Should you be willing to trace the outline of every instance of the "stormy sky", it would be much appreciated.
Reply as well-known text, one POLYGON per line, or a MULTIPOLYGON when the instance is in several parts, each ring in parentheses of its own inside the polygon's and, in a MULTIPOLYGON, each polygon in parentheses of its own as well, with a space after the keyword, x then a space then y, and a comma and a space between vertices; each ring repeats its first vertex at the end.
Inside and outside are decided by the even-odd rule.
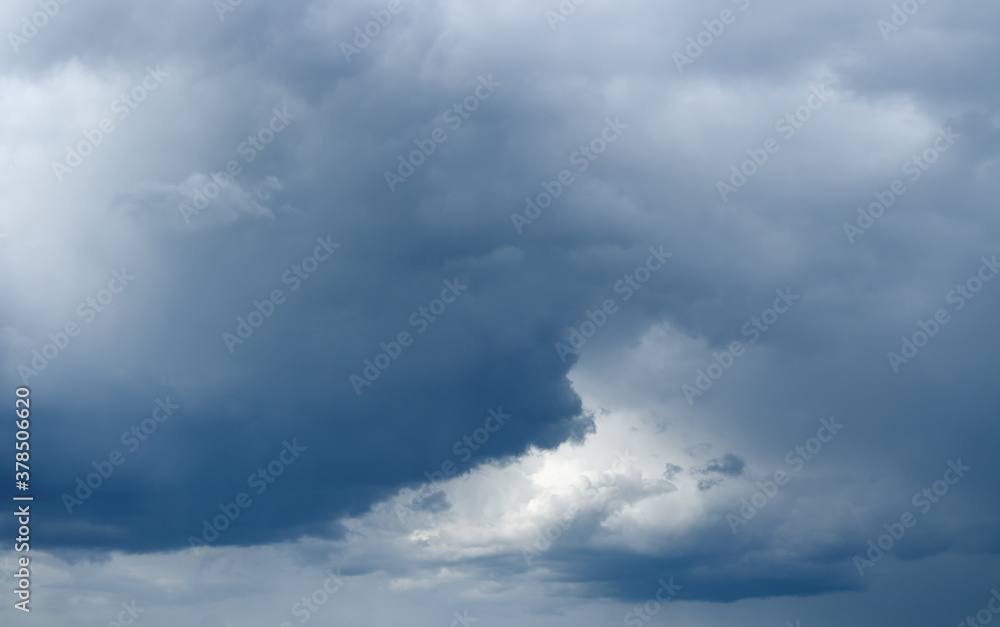
MULTIPOLYGON (((32 616, 16 609, 11 591, 0 605, 2 624, 263 627, 304 624, 368 626, 713 625, 953 625, 1000 616, 1000 522, 997 406, 1000 198, 1000 8, 986 1, 824 2, 572 0, 534 2, 170 0, 153 4, 17 0, 0 7, 5 43, 0 48, 0 288, 0 380, 11 405, 21 385, 31 393, 32 616)), ((0 517, 0 583, 15 586, 17 525, 0 517)), ((0 434, 3 459, 14 460, 13 414, 0 434)))

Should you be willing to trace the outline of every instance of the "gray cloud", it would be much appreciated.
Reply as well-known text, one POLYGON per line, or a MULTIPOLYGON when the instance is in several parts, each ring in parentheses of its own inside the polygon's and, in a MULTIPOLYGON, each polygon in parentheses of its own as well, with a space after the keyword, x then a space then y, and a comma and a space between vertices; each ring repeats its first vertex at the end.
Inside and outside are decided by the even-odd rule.
MULTIPOLYGON (((179 0, 149 7, 69 2, 22 44, 3 48, 0 176, 8 193, 0 224, 4 298, 0 305, 1 377, 10 391, 28 379, 36 403, 37 535, 74 596, 88 593, 75 559, 96 559, 110 573, 122 562, 164 566, 244 493, 253 501, 219 535, 201 568, 223 553, 238 559, 273 549, 284 563, 299 564, 295 542, 316 542, 323 560, 340 560, 373 593, 387 576, 395 595, 433 584, 436 604, 462 600, 499 620, 518 621, 484 598, 530 607, 531 619, 563 611, 523 589, 541 580, 553 598, 602 600, 592 615, 617 622, 669 575, 686 587, 670 609, 690 625, 734 619, 728 607, 744 607, 746 624, 774 624, 800 616, 817 624, 884 620, 911 590, 937 590, 942 573, 965 569, 947 607, 900 610, 909 622, 959 620, 988 596, 997 550, 994 362, 1000 343, 992 318, 1000 293, 992 282, 968 283, 1000 248, 995 210, 1000 130, 995 81, 997 9, 988 3, 924 4, 892 32, 892 3, 581 4, 553 29, 545 6, 520 1, 477 7, 409 0, 348 63, 343 50, 387 4, 245 1, 220 17, 211 3, 179 0), (862 578, 852 559, 909 510, 958 457, 973 468, 862 578), (736 534, 725 520, 780 470, 794 475, 736 534), (451 460, 457 471, 401 522, 392 505, 451 460), (141 82, 150 65, 170 74, 123 118, 114 103, 141 82), (907 188, 851 242, 844 232, 895 183, 907 188), (520 548, 555 519, 561 535, 529 565, 520 548), (822 415, 849 425, 817 453, 808 452, 822 415), (544 191, 554 197, 520 234, 511 219, 544 191), (93 150, 59 183, 51 165, 89 141, 93 150), (746 609, 740 600, 782 597, 791 615, 746 609), (556 347, 589 320, 595 328, 569 358, 556 347), (802 298, 770 322, 776 291, 789 289, 802 298), (112 272, 126 268, 136 278, 103 303, 112 272), (650 247, 671 252, 670 260, 642 281, 650 247), (498 406, 512 417, 483 440, 487 410, 498 406), (420 163, 391 191, 385 180, 416 152, 420 163), (801 121, 813 88, 822 83, 830 97, 801 121), (744 181, 723 201, 716 186, 742 168, 744 181), (700 52, 679 72, 674 59, 701 36, 700 52), (610 118, 624 128, 614 142, 595 143, 610 118), (159 400, 180 405, 165 421, 151 418, 159 400), (293 439, 306 450, 268 470, 293 439), (927 153, 943 128, 956 138, 952 146, 927 153), (928 340, 895 368, 888 353, 908 354, 922 331, 928 340), (477 95, 482 76, 498 84, 488 98, 477 95), (639 461, 610 470, 625 449, 639 461), (691 403, 681 388, 709 383, 691 403), (218 176, 232 162, 240 170, 222 185, 218 176), (317 237, 340 244, 326 258, 317 237), (106 117, 116 128, 91 141, 106 117), (76 492, 94 472, 101 486, 76 492), (294 115, 277 131, 276 109, 294 115), (125 461, 101 475, 116 450, 125 461), (926 329, 940 309, 950 320, 926 329), (718 31, 725 8, 736 17, 718 31), (68 514, 64 493, 80 501, 68 514)), ((238 611, 202 611, 205 598, 149 584, 157 608, 183 598, 183 620, 238 624, 238 611)), ((19 1, 0 10, 8 31, 19 33, 38 5, 19 1)), ((242 565, 212 593, 231 600, 252 567, 242 565)), ((143 591, 115 578, 106 610, 143 591)), ((440 614, 416 612, 426 624, 446 622, 458 604, 440 614)))

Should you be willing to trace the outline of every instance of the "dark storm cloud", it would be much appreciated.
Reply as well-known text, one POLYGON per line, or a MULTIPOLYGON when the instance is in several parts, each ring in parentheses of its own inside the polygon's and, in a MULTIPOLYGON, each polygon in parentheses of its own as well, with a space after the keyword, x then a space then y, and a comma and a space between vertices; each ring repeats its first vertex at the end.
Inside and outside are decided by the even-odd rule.
MULTIPOLYGON (((143 246, 134 290, 116 307, 115 335, 104 337, 103 365, 87 368, 70 352, 33 381, 39 395, 59 385, 74 397, 52 408, 52 421, 75 436, 52 447, 52 494, 68 496, 50 512, 60 522, 40 531, 48 543, 142 549, 183 547, 243 491, 253 497, 252 508, 217 540, 220 544, 277 540, 303 533, 338 534, 330 519, 364 511, 372 502, 454 456, 452 442, 479 426, 488 407, 501 406, 515 417, 480 456, 480 461, 523 451, 528 443, 547 448, 584 433, 575 423, 581 407, 564 379, 567 368, 551 349, 559 327, 532 304, 551 296, 559 285, 558 271, 538 273, 536 263, 509 246, 510 236, 462 206, 416 179, 394 196, 383 186, 381 172, 409 150, 425 124, 443 124, 440 114, 481 85, 474 76, 456 78, 446 92, 437 84, 406 84, 372 95, 368 76, 332 93, 312 107, 300 101, 288 109, 295 118, 253 162, 240 150, 246 137, 267 126, 271 105, 283 107, 280 94, 243 114, 240 133, 229 114, 219 128, 197 82, 175 97, 176 114, 161 114, 161 120, 191 119, 192 126, 172 129, 197 146, 208 128, 217 145, 184 161, 152 159, 147 175, 175 183, 172 188, 140 183, 114 200, 112 215, 137 222, 143 246), (273 173, 279 182, 266 198, 256 197, 259 215, 278 214, 277 222, 241 220, 241 210, 228 210, 230 229, 218 228, 213 215, 232 202, 220 197, 190 220, 194 233, 178 232, 177 203, 212 180, 190 172, 216 173, 233 159, 245 169, 231 185, 252 189, 273 173), (222 334, 239 335, 237 316, 246 320, 276 288, 286 293, 264 325, 239 344, 226 344, 222 334), (169 397, 184 408, 152 434, 140 429, 155 399, 169 397), (266 471, 286 442, 297 439, 307 449, 286 476, 270 477, 266 471), (75 482, 102 468, 115 450, 124 452, 127 462, 92 493, 75 482), (306 279, 295 268, 316 249, 316 237, 343 244, 306 279), (394 350, 391 368, 359 387, 348 380, 394 350), (449 286, 451 302, 443 314, 432 313, 449 286), (399 347, 398 336, 407 331, 412 344, 399 347), (399 93, 427 92, 400 103, 399 93), (355 101, 362 95, 372 102, 365 108, 355 101), (442 229, 453 213, 459 224, 442 229), (286 203, 299 213, 280 215, 286 203), (138 424, 139 434, 122 435, 138 424)), ((449 166, 449 180, 465 180, 457 165, 478 142, 501 143, 498 102, 489 102, 457 132, 448 148, 459 151, 420 171, 423 177, 449 166)), ((248 91, 222 57, 206 55, 218 82, 248 91)), ((305 86, 294 76, 275 80, 274 91, 296 93, 305 86)), ((300 28, 290 15, 282 14, 283 26, 258 15, 262 29, 300 28)), ((177 59, 174 72, 183 75, 192 68, 177 59)), ((268 76, 252 76, 258 87, 268 76)), ((563 298, 576 298, 569 285, 563 298)))
POLYGON ((746 465, 744 460, 731 453, 727 453, 720 459, 710 459, 703 467, 692 470, 692 475, 704 477, 699 480, 698 485, 700 490, 707 490, 722 483, 726 477, 735 477, 741 475, 744 471, 746 465))
POLYGON ((742 473, 745 467, 745 462, 737 456, 731 453, 727 453, 720 459, 712 459, 701 469, 695 470, 699 474, 711 474, 715 473, 730 477, 738 476, 742 473))
MULTIPOLYGON (((72 3, 17 55, 5 52, 12 76, 55 75, 68 64, 140 78, 145 65, 161 63, 173 77, 55 195, 84 221, 88 267, 134 267, 136 282, 31 383, 47 425, 37 431, 42 539, 47 546, 145 551, 182 548, 245 492, 253 499, 215 544, 256 544, 310 535, 341 537, 340 516, 356 514, 456 457, 453 443, 480 428, 491 406, 513 416, 478 452, 475 463, 582 438, 589 425, 555 344, 610 297, 621 309, 583 350, 608 359, 595 367, 623 402, 686 403, 680 389, 719 351, 748 336, 741 329, 791 285, 802 298, 698 402, 689 416, 727 440, 726 453, 699 470, 732 481, 781 467, 786 452, 809 437, 819 416, 839 415, 851 426, 809 469, 835 484, 805 482, 783 494, 738 538, 715 510, 677 552, 582 551, 601 521, 591 518, 540 559, 561 580, 582 582, 615 599, 643 600, 658 577, 675 575, 690 599, 718 601, 863 589, 850 561, 959 455, 976 468, 893 555, 903 560, 953 551, 996 553, 995 368, 1000 342, 993 320, 1000 292, 994 283, 957 311, 947 295, 1000 248, 995 203, 1000 134, 995 80, 997 9, 982 1, 962 10, 930 3, 887 43, 876 27, 892 6, 753 4, 681 75, 669 59, 722 10, 690 3, 681 11, 645 2, 630 12, 590 2, 552 34, 539 7, 460 9, 447 3, 405 3, 404 11, 349 64, 341 51, 373 7, 245 3, 221 22, 207 2, 175 2, 149 7, 72 3), (775 119, 795 110, 827 75, 835 97, 725 203, 714 184, 774 132, 775 119), (858 242, 848 243, 843 230, 926 144, 940 126, 962 136, 858 242), (661 321, 708 346, 675 378, 612 358, 661 321), (885 356, 943 306, 955 319, 896 374, 885 356), (187 223, 176 206, 234 159, 242 168, 224 192, 187 223), (576 177, 521 235, 510 221, 565 168, 576 177), (120 449, 126 460, 69 515, 59 500, 120 449), (628 302, 614 286, 644 262, 652 245, 674 255, 628 302), (619 116, 626 129, 583 173, 571 156, 619 116), (385 178, 438 129, 448 137, 392 192, 385 178), (284 107, 297 117, 251 160, 240 148, 284 107), (130 452, 129 437, 167 396, 181 408, 130 452), (269 316, 240 344, 224 340, 276 290, 284 291, 269 316), (485 76, 500 85, 456 126, 445 113, 475 95, 485 76), (802 529, 783 526, 818 484, 826 495, 802 529), (340 244, 303 279, 294 269, 317 251, 317 237, 340 244), (281 460, 286 440, 306 448, 292 464, 281 460), (751 559, 769 551, 785 556, 779 562, 751 559), (381 351, 390 366, 371 370, 381 351)), ((8 389, 17 382, 16 369, 107 280, 96 273, 58 299, 63 316, 8 354, 8 389)), ((5 304, 22 326, 31 314, 5 304)))

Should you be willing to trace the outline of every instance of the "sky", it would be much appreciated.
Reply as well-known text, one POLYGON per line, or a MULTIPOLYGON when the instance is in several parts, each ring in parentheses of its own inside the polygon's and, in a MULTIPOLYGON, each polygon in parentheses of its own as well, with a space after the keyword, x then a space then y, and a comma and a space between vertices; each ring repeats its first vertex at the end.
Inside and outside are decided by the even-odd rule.
MULTIPOLYGON (((5 625, 274 626, 680 626, 986 625, 1000 614, 1000 504, 997 500, 997 309, 1000 304, 1000 95, 994 79, 1000 51, 1000 7, 985 1, 826 2, 545 0, 541 2, 169 0, 153 4, 15 0, 0 6, 0 186, 0 389, 12 405, 23 387, 30 397, 30 485, 10 496, 30 494, 30 550, 19 550, 17 516, 0 517, 0 620, 5 625), (30 613, 16 607, 19 559, 30 558, 30 613)), ((13 467, 18 427, 13 417, 0 432, 0 450, 13 467)))

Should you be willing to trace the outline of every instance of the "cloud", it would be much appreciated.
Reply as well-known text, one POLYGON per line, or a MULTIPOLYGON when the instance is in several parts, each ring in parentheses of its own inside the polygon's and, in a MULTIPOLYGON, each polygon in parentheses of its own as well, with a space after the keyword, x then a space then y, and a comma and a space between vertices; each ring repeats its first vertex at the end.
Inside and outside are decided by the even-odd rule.
MULTIPOLYGON (((65 4, 23 48, 3 50, 0 174, 7 192, 0 228, 2 376, 7 390, 28 382, 37 404, 37 535, 51 553, 53 581, 73 592, 53 612, 98 614, 147 591, 158 612, 183 599, 182 620, 222 625, 247 620, 240 583, 268 561, 326 568, 335 559, 366 585, 356 622, 398 619, 377 594, 399 594, 424 624, 450 622, 465 602, 501 620, 538 619, 619 621, 670 575, 685 587, 674 609, 692 625, 734 620, 722 604, 780 596, 818 624, 844 618, 837 605, 877 608, 880 621, 903 595, 888 578, 925 590, 960 564, 968 587, 997 555, 995 485, 995 284, 967 282, 997 249, 996 180, 1000 126, 994 81, 997 10, 989 3, 926 4, 886 40, 878 26, 894 9, 865 3, 582 4, 553 24, 549 6, 523 0, 487 5, 407 0, 348 63, 343 51, 387 4, 315 2, 242 3, 220 18, 212 4, 179 0, 152 6, 65 4), (862 579, 852 560, 959 456, 975 469, 862 579), (795 475, 735 534, 726 520, 781 470, 795 475), (942 309, 952 317, 896 372, 887 359, 942 309), (818 452, 809 452, 821 418, 833 415, 849 426, 818 452), (680 73, 672 59, 707 30, 712 39, 680 73), (229 607, 213 611, 186 578, 192 571, 229 607), (91 608, 90 558, 96 571, 114 575, 91 608), (845 236, 876 202, 887 204, 860 236, 845 236), (91 152, 62 177, 53 166, 89 143, 91 152), (540 213, 521 233, 511 221, 533 203, 540 213), (168 73, 156 88, 134 93, 151 69, 168 73), (649 249, 670 251, 669 262, 651 271, 649 249), (711 33, 724 7, 739 18, 711 33), (611 119, 623 129, 611 144, 602 133, 611 119), (187 552, 194 537, 210 546, 201 557, 187 552), (414 171, 390 189, 403 159, 414 171), (119 292, 111 282, 123 271, 135 277, 119 292), (800 297, 778 316, 781 292, 800 297), (490 410, 509 416, 498 429, 490 410)), ((0 11, 12 33, 39 8, 15 2, 0 11)), ((740 620, 763 625, 759 608, 740 620)))

